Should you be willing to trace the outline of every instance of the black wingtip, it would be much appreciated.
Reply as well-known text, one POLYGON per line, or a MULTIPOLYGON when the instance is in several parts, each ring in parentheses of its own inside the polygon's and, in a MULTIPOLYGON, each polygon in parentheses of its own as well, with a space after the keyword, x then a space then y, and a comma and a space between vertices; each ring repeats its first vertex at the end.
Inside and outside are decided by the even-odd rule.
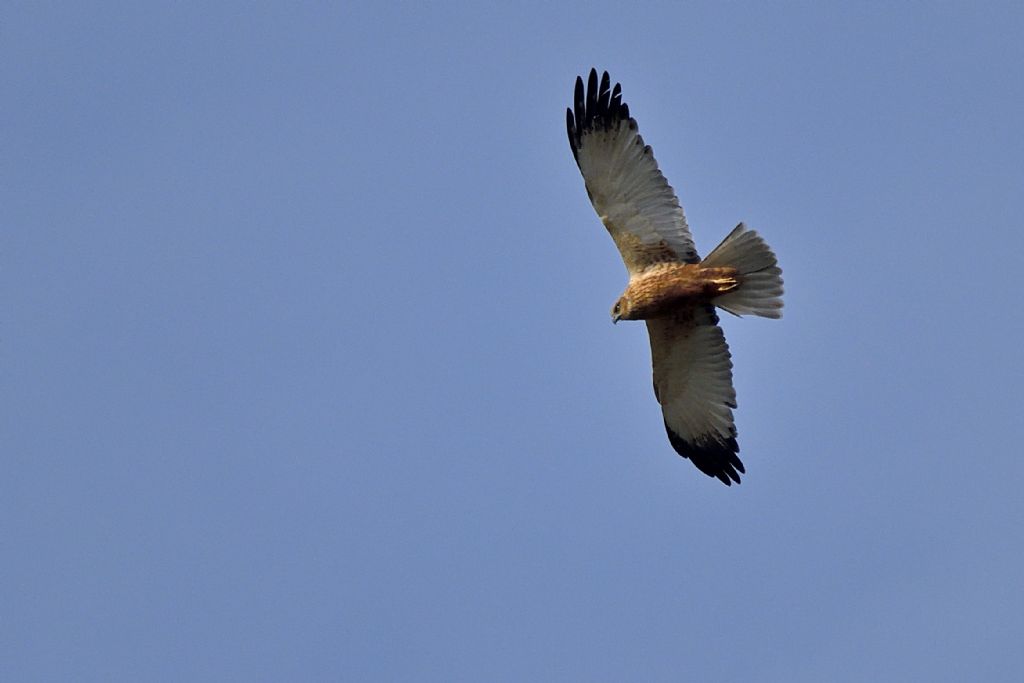
POLYGON ((567 131, 572 152, 578 163, 578 154, 584 137, 587 133, 614 128, 620 121, 629 121, 629 108, 622 101, 621 85, 617 83, 612 88, 610 76, 607 71, 603 71, 599 79, 597 69, 593 68, 589 72, 585 87, 583 77, 577 76, 575 83, 572 114, 567 117, 567 131))
POLYGON ((674 432, 666 423, 666 429, 670 443, 679 455, 690 460, 697 468, 708 476, 717 478, 728 486, 741 483, 740 474, 745 474, 745 468, 738 456, 739 447, 734 434, 723 441, 713 439, 697 442, 688 442, 674 432))
POLYGON ((567 116, 567 130, 569 143, 574 155, 574 159, 576 157, 575 134, 575 118, 572 109, 568 108, 566 109, 567 116))

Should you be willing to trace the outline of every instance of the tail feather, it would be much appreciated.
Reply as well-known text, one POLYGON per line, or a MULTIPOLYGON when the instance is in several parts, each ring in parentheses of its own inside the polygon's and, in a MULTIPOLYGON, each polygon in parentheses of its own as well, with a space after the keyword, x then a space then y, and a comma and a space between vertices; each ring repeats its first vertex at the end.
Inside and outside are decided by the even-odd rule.
POLYGON ((700 264, 705 267, 731 267, 738 271, 742 279, 738 288, 713 300, 714 305, 736 315, 756 315, 769 318, 781 318, 783 282, 775 255, 767 244, 756 231, 750 230, 741 222, 700 264))

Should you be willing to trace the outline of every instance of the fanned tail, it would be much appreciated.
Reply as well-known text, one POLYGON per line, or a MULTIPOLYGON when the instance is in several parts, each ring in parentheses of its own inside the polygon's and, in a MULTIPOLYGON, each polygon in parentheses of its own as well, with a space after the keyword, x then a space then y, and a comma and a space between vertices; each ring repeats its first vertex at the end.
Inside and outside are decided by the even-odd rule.
POLYGON ((755 315, 768 318, 781 318, 783 282, 775 255, 760 235, 741 223, 700 263, 704 267, 726 267, 735 268, 741 276, 741 284, 737 289, 713 299, 714 305, 735 315, 755 315))

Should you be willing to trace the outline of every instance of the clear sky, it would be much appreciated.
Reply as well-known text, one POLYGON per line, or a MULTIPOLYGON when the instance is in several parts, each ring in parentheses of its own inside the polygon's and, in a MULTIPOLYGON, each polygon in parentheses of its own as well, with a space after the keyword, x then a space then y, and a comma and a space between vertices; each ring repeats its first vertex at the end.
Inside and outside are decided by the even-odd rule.
POLYGON ((3 474, 0 478, 0 679, 12 681, 617 680, 682 681, 1018 681, 1024 679, 1024 407, 1021 204, 1024 199, 1024 12, 1019 3, 592 3, 343 3, 291 5, 9 3, 0 13, 0 247, 3 474), (699 248, 705 254, 741 219, 764 234, 779 256, 788 289, 783 320, 722 317, 734 361, 744 484, 728 489, 673 453, 651 390, 649 349, 643 324, 611 325, 608 310, 626 283, 620 258, 589 204, 564 134, 574 78, 593 66, 610 71, 684 205, 699 248))

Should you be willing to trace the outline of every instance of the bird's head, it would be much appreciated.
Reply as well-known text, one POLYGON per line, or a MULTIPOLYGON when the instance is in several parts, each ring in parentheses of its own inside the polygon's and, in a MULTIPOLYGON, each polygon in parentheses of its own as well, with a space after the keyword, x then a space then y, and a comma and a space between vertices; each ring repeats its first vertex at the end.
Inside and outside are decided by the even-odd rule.
POLYGON ((612 306, 611 315, 613 324, 618 322, 620 320, 628 320, 633 319, 630 298, 624 295, 612 306))

